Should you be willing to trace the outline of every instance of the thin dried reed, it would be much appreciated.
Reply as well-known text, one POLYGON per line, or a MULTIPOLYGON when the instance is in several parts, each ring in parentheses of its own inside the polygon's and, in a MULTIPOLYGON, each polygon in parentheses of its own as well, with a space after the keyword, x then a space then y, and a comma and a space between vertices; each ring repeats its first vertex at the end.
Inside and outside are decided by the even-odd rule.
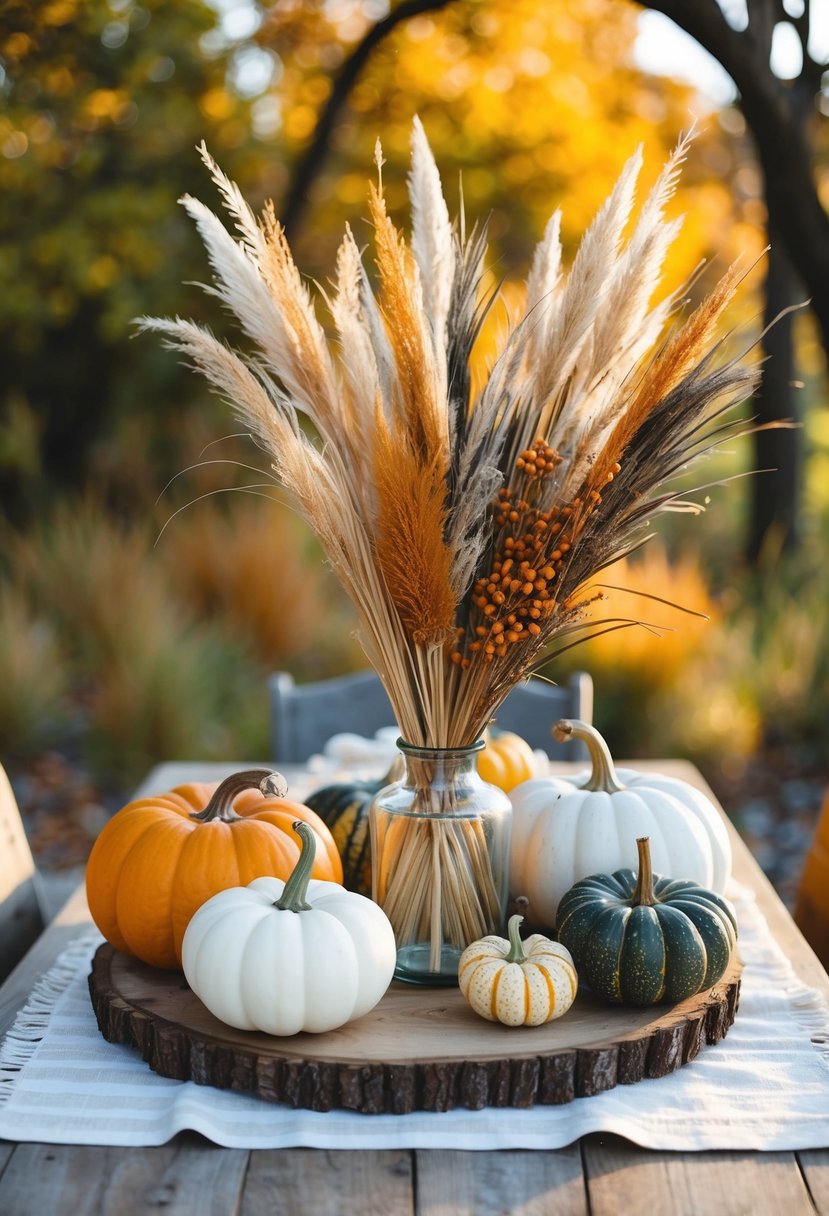
MULTIPOLYGON (((143 320, 204 372, 250 429, 314 530, 359 614, 363 647, 389 694, 403 737, 422 748, 458 748, 476 741, 510 689, 555 651, 592 630, 635 623, 593 620, 585 583, 639 543, 642 527, 660 512, 685 506, 665 483, 722 437, 740 429, 721 415, 753 389, 758 372, 739 359, 718 358, 715 328, 738 283, 739 271, 730 269, 710 297, 666 338, 679 298, 651 302, 678 222, 664 218, 689 141, 681 141, 632 224, 641 159, 636 152, 585 237, 568 273, 562 267, 558 213, 551 220, 532 261, 523 313, 508 334, 483 386, 473 394, 469 359, 490 299, 481 293, 487 240, 483 229, 451 224, 426 134, 415 122, 409 183, 413 227, 409 241, 387 215, 377 150, 378 183, 369 190, 379 282, 375 292, 350 229, 345 231, 329 306, 337 336, 336 350, 328 344, 271 205, 258 221, 203 148, 201 153, 240 235, 235 239, 199 201, 183 199, 205 242, 214 275, 212 290, 235 315, 253 350, 232 350, 189 321, 143 320)), ((442 941, 462 942, 491 918, 485 863, 464 826, 462 866, 456 836, 410 822, 393 855, 385 855, 378 880, 381 897, 401 933, 429 928, 437 952, 442 941)), ((428 811, 429 790, 418 793, 428 811)))

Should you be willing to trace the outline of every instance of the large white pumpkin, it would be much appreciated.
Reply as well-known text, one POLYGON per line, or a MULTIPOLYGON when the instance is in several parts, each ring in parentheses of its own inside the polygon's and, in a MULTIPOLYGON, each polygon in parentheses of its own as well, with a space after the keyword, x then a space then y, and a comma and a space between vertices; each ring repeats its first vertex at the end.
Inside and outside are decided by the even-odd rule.
POLYGON ((579 721, 561 720, 554 729, 557 740, 580 739, 588 745, 593 769, 570 780, 553 776, 527 781, 510 792, 513 809, 510 886, 513 897, 525 896, 529 903, 526 915, 531 922, 552 928, 560 899, 575 882, 594 873, 610 873, 621 868, 638 866, 637 837, 650 837, 653 871, 663 876, 686 878, 722 894, 731 871, 731 848, 726 828, 715 806, 699 791, 678 779, 630 770, 615 770, 607 745, 595 728, 579 721))
POLYGON ((283 1036, 301 1032, 327 1032, 363 1015, 377 1004, 391 981, 396 962, 396 945, 391 925, 382 909, 370 900, 335 883, 309 879, 314 853, 314 835, 300 823, 293 826, 304 842, 297 866, 287 883, 267 876, 216 894, 198 909, 187 927, 182 948, 182 965, 189 985, 215 1017, 232 1027, 283 1036))

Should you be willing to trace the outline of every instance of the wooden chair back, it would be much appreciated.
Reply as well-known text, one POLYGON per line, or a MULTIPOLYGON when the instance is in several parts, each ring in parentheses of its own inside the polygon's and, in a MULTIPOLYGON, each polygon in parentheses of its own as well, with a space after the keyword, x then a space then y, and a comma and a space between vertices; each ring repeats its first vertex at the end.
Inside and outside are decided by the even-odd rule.
MULTIPOLYGON (((272 735, 271 739, 272 759, 283 764, 302 763, 311 755, 320 752, 331 735, 347 731, 370 737, 379 729, 394 725, 394 716, 385 690, 374 672, 365 671, 319 682, 297 685, 290 674, 278 671, 269 677, 272 735)), ((575 673, 565 685, 557 686, 535 678, 511 691, 496 717, 496 727, 521 734, 533 747, 543 749, 554 759, 582 759, 586 753, 572 744, 559 745, 552 740, 551 727, 558 718, 567 717, 592 722, 593 688, 591 677, 585 673, 575 673)))
POLYGON ((22 818, 5 770, 0 765, 0 982, 10 973, 43 929, 45 924, 38 875, 25 833, 22 818))
POLYGON ((575 672, 564 685, 554 685, 535 677, 513 689, 495 716, 495 725, 500 730, 514 732, 528 741, 531 746, 546 751, 553 760, 579 760, 588 756, 583 744, 559 744, 552 739, 551 730, 554 723, 561 718, 578 719, 592 725, 593 709, 593 684, 591 676, 585 672, 575 672))

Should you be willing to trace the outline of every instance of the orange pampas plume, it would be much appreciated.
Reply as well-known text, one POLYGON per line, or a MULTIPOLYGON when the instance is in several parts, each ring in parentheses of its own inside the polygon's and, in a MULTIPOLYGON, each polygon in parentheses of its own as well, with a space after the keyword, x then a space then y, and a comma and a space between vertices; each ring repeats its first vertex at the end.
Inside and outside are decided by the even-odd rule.
POLYGON ((375 474, 378 504, 377 554, 387 589, 408 634, 416 645, 444 645, 452 632, 457 604, 451 585, 451 554, 443 540, 446 518, 444 478, 435 462, 424 466, 409 446, 383 434, 375 453, 375 474))

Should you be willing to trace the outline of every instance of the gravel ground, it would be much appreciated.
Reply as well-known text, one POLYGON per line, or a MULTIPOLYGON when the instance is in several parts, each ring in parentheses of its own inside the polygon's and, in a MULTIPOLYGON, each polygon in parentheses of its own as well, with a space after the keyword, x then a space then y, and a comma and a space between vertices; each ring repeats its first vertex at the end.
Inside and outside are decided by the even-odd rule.
POLYGON ((760 865, 789 909, 793 909, 806 854, 810 847, 824 799, 829 797, 829 763, 813 753, 789 748, 773 748, 751 759, 742 775, 729 780, 715 774, 705 774, 719 800, 760 865))
MULTIPOLYGON (((770 749, 749 761, 741 775, 729 778, 716 773, 706 773, 706 777, 746 843, 788 907, 793 907, 806 853, 810 845, 823 799, 829 788, 829 764, 821 762, 813 755, 780 748, 770 749)), ((25 769, 10 773, 35 859, 42 874, 49 910, 56 911, 80 880, 88 853, 100 829, 129 796, 100 789, 84 770, 57 753, 47 753, 25 769)))

